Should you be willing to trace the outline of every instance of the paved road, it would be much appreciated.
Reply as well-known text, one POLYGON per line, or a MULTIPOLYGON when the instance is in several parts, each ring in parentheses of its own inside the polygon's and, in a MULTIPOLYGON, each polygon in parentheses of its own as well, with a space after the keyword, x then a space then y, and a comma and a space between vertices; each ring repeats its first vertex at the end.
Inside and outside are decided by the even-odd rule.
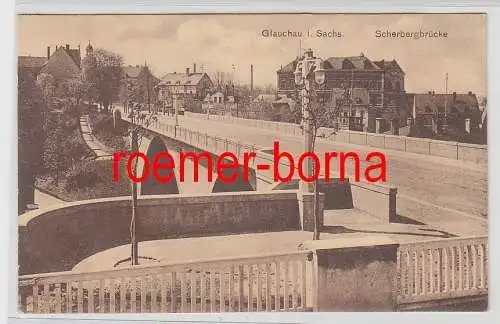
POLYGON ((53 196, 46 193, 44 193, 37 189, 35 189, 35 196, 34 200, 37 205, 41 208, 46 208, 55 206, 63 203, 65 202, 53 196))
MULTIPOLYGON (((414 203, 420 202, 429 207, 443 207, 479 218, 485 218, 487 214, 487 169, 472 163, 422 155, 388 150, 376 149, 364 146, 338 144, 318 140, 316 152, 323 154, 328 151, 349 151, 353 150, 359 153, 361 157, 368 152, 376 150, 384 153, 387 159, 388 175, 388 182, 397 186, 399 197, 402 201, 407 198, 414 203)), ((266 147, 272 147, 273 141, 278 140, 280 144, 280 149, 291 153, 297 157, 304 151, 302 138, 267 130, 259 130, 255 128, 184 116, 179 116, 179 122, 180 126, 222 137, 227 137, 248 144, 253 144, 266 147)), ((160 120, 164 122, 173 123, 173 119, 168 117, 161 117, 160 120)), ((338 166, 334 163, 332 168, 338 170, 338 166)))

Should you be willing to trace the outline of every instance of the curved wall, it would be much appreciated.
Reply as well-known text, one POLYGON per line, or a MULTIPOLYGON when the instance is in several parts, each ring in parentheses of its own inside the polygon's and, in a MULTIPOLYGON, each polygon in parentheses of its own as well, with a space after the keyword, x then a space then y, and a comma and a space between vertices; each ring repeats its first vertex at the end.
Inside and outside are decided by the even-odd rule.
MULTIPOLYGON (((138 241, 168 239, 181 237, 274 231, 295 230, 300 229, 300 219, 296 190, 285 190, 262 193, 248 192, 211 194, 206 196, 165 195, 140 197, 138 203, 137 235, 138 241)), ((70 270, 80 261, 98 252, 129 243, 130 239, 129 228, 130 224, 131 202, 129 196, 67 203, 57 208, 34 211, 21 215, 19 219, 19 275, 70 270)))

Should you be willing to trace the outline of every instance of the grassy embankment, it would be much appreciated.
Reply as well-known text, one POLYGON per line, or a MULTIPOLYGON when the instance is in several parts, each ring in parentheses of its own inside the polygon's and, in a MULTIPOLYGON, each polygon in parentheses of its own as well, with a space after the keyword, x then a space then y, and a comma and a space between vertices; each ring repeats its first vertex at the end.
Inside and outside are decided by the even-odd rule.
MULTIPOLYGON (((112 116, 108 114, 101 114, 93 111, 88 112, 86 107, 61 109, 56 113, 47 113, 44 117, 44 126, 45 138, 43 152, 43 163, 42 170, 36 180, 37 188, 61 199, 67 201, 72 201, 130 195, 129 181, 124 171, 120 172, 120 178, 118 182, 113 182, 113 160, 94 160, 95 155, 87 146, 81 134, 79 120, 79 116, 83 113, 89 113, 91 127, 93 127, 93 135, 112 150, 123 150, 127 148, 124 140, 120 134, 113 130, 112 116)), ((122 163, 121 168, 126 166, 122 163)))

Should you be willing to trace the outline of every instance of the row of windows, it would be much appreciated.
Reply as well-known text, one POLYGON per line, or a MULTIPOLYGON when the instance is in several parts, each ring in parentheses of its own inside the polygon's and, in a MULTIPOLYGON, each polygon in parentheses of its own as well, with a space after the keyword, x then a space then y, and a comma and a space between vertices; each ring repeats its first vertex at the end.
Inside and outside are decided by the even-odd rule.
MULTIPOLYGON (((351 86, 355 88, 378 89, 382 88, 382 80, 353 80, 352 83, 349 81, 338 79, 327 79, 327 88, 343 88, 351 86)), ((279 89, 294 89, 296 85, 293 79, 285 78, 287 79, 281 78, 279 84, 279 89)), ((402 86, 398 81, 393 84, 389 81, 385 81, 384 88, 388 90, 401 90, 402 86)))

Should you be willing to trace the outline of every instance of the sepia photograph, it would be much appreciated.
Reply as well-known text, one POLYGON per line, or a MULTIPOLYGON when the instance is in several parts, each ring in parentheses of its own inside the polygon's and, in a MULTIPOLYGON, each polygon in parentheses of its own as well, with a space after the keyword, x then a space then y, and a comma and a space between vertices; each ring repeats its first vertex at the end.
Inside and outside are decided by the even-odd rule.
POLYGON ((28 314, 107 313, 337 312, 384 312, 431 311, 483 312, 488 310, 488 201, 487 74, 487 15, 481 13, 274 14, 229 14, 17 15, 18 217, 18 312, 28 314))

